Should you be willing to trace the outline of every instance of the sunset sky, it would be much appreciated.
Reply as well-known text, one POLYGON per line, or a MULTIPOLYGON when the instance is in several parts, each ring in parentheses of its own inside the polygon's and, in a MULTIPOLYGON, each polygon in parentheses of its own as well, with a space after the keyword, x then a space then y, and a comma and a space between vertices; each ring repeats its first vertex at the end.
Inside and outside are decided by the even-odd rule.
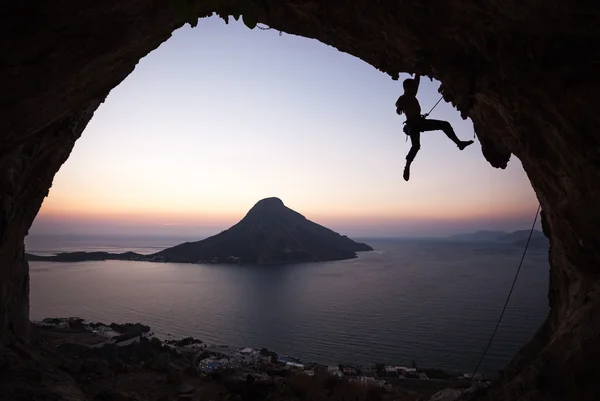
MULTIPOLYGON (((179 235, 204 238, 237 222, 257 200, 276 195, 288 206, 312 220, 352 236, 435 236, 479 229, 528 229, 538 203, 519 161, 513 156, 506 170, 494 169, 485 161, 478 142, 461 152, 440 132, 424 133, 409 183, 402 180, 402 171, 409 146, 401 129, 404 118, 396 115, 394 104, 402 89, 403 74, 397 82, 359 59, 316 41, 273 31, 249 30, 241 22, 231 21, 228 26, 219 18, 202 19, 196 28, 185 27, 175 32, 173 37, 139 63, 135 71, 108 96, 95 115, 67 161, 60 170, 32 228, 31 234, 179 235)), ((461 139, 473 139, 472 123, 463 121, 451 105, 441 102, 430 117, 450 121, 461 139)), ((418 98, 425 113, 438 100, 438 83, 423 77, 418 98)))

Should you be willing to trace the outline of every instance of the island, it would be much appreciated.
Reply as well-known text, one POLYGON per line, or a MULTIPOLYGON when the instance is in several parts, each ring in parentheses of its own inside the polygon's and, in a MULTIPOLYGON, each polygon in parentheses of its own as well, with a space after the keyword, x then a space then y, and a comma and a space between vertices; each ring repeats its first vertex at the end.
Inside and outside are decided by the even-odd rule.
POLYGON ((225 231, 200 241, 183 243, 149 255, 127 252, 118 254, 105 252, 69 252, 48 256, 26 254, 27 260, 32 261, 76 262, 87 261, 120 260, 185 263, 238 263, 264 265, 315 262, 352 259, 357 257, 357 252, 373 251, 373 248, 366 244, 357 242, 309 220, 299 213, 285 206, 280 198, 272 197, 258 201, 239 222, 225 231))

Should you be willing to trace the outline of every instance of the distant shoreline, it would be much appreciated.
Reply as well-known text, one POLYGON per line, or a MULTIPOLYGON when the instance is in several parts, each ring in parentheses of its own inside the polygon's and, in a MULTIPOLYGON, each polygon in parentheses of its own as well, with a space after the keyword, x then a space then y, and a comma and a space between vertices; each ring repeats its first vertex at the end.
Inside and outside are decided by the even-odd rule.
MULTIPOLYGON (((237 264, 249 266, 255 265, 258 266, 270 266, 326 262, 346 260, 350 260, 358 258, 356 254, 352 257, 344 257, 305 261, 300 260, 296 261, 276 261, 265 263, 261 263, 245 262, 234 257, 230 259, 192 262, 193 261, 171 261, 160 255, 152 254, 146 255, 133 252, 118 253, 100 252, 62 252, 49 256, 45 256, 28 253, 24 254, 28 262, 53 262, 72 263, 92 261, 111 261, 109 260, 142 262, 163 263, 205 264, 237 264)), ((357 253, 362 252, 370 252, 368 251, 357 251, 357 253)))

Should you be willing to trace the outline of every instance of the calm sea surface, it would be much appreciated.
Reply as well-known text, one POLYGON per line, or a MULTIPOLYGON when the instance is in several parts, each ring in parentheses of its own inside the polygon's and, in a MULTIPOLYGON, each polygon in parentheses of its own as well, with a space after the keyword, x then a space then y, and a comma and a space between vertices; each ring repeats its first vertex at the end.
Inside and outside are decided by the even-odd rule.
MULTIPOLYGON (((522 252, 522 248, 488 244, 454 243, 431 240, 364 240, 376 249, 354 260, 269 267, 226 265, 161 264, 119 261, 68 263, 31 262, 31 318, 79 316, 90 320, 147 323, 162 338, 193 336, 208 342, 240 346, 267 347, 281 354, 296 356, 307 362, 410 363, 413 359, 420 366, 441 368, 458 372, 472 372, 492 332, 508 292, 522 252)), ((547 314, 548 263, 546 250, 530 249, 496 339, 482 367, 482 372, 493 373, 502 368, 539 327, 547 314)), ((29 236, 26 240, 28 253, 47 254, 58 251, 88 250, 154 252, 185 240, 170 238, 54 238, 29 236)))

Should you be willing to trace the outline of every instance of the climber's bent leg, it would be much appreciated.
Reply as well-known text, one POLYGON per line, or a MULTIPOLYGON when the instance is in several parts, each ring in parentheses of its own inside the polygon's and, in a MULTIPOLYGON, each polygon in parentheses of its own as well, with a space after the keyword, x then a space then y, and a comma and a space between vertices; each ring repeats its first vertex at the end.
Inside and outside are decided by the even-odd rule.
POLYGON ((438 120, 434 120, 424 119, 420 121, 419 127, 421 132, 439 130, 443 131, 449 139, 450 139, 458 146, 460 150, 473 143, 473 141, 461 141, 456 135, 450 123, 446 121, 438 120))

